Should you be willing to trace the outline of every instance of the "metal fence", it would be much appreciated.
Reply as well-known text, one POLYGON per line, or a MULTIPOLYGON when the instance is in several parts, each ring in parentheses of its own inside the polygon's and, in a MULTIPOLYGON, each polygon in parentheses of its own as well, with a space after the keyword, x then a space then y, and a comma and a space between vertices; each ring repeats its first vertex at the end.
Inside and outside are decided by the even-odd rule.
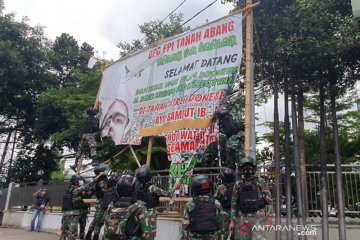
MULTIPOLYGON (((34 183, 21 183, 15 184, 11 191, 9 206, 11 208, 22 209, 26 209, 34 203, 33 193, 40 188, 47 188, 47 194, 50 199, 51 206, 56 207, 60 207, 62 203, 62 197, 68 187, 68 183, 62 182, 36 182, 34 183)), ((347 169, 349 170, 342 173, 345 199, 346 215, 352 217, 360 217, 360 172, 347 169)), ((321 175, 320 171, 311 170, 307 172, 308 196, 309 212, 311 216, 319 215, 321 211, 320 200, 320 179, 321 175)), ((336 190, 336 181, 335 172, 329 170, 328 175, 328 189, 329 205, 336 207, 337 203, 336 190)), ((153 173, 153 183, 162 188, 163 189, 168 189, 169 183, 168 171, 158 171, 153 173)), ((207 168, 205 169, 195 169, 194 174, 206 171, 206 175, 208 175, 213 182, 213 193, 219 181, 219 168, 207 168)), ((170 206, 166 203, 162 203, 160 207, 160 211, 177 211, 181 208, 180 204, 177 204, 170 206)), ((268 171, 265 175, 271 186, 273 183, 271 175, 268 171)), ((1 207, 6 198, 3 193, 3 197, 0 198, 0 207, 1 207)), ((294 204, 295 202, 295 187, 293 187, 294 204)), ((293 186, 296 185, 294 179, 292 182, 293 186)), ((282 193, 283 197, 285 194, 283 191, 282 193)), ((188 192, 192 192, 190 188, 188 192)))

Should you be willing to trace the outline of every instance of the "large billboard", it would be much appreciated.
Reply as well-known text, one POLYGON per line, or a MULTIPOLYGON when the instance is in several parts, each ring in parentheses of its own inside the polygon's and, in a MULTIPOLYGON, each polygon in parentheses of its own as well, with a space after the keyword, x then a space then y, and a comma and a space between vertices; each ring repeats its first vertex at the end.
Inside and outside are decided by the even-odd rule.
POLYGON ((169 152, 191 151, 197 148, 199 144, 206 145, 214 140, 214 127, 210 127, 211 121, 214 111, 225 97, 225 93, 229 86, 232 86, 239 68, 242 55, 242 14, 238 13, 218 20, 179 35, 166 39, 127 57, 121 59, 105 69, 99 94, 99 103, 102 113, 100 119, 101 137, 112 137, 116 145, 121 144, 140 144, 142 136, 166 136, 169 152))
POLYGON ((353 13, 354 18, 360 18, 360 0, 351 0, 352 5, 353 13))

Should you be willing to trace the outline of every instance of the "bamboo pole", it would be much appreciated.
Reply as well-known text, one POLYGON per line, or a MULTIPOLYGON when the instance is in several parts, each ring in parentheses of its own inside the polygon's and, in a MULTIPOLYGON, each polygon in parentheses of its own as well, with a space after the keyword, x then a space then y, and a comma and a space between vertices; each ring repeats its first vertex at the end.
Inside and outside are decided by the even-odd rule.
MULTIPOLYGON (((103 162, 103 164, 106 164, 110 162, 112 158, 114 158, 118 156, 124 152, 128 149, 130 145, 127 146, 123 149, 121 150, 111 158, 103 162)), ((89 171, 93 169, 94 169, 94 167, 89 169, 88 169, 82 172, 81 173, 81 174, 89 171)))
POLYGON ((76 175, 80 175, 80 171, 81 169, 84 156, 84 154, 83 152, 80 156, 78 164, 77 163, 76 175))
POLYGON ((151 157, 153 146, 154 137, 152 135, 149 139, 147 154, 146 164, 149 168, 151 164, 151 157))
POLYGON ((135 160, 137 163, 138 167, 141 167, 141 165, 136 155, 134 150, 133 149, 131 145, 129 145, 130 148, 135 160))
POLYGON ((252 27, 253 29, 252 14, 252 0, 247 0, 246 3, 246 66, 245 85, 245 89, 246 93, 245 98, 245 134, 244 151, 246 156, 251 156, 250 142, 251 144, 251 110, 252 112, 251 106, 251 102, 252 98, 251 94, 252 90, 251 91, 252 69, 252 44, 253 34, 252 27))

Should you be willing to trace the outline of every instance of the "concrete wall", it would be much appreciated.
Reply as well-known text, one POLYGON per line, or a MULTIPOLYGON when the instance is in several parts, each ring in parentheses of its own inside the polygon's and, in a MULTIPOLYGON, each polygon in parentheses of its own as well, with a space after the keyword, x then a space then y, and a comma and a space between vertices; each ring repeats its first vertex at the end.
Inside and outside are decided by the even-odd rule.
MULTIPOLYGON (((157 225, 157 235, 156 240, 176 240, 180 239, 180 232, 181 222, 179 219, 165 218, 158 218, 157 225)), ((23 212, 25 211, 6 211, 4 215, 3 222, 4 226, 21 228, 28 229, 30 228, 30 222, 32 218, 32 211, 23 212)), ((62 215, 61 213, 46 213, 44 217, 42 226, 42 230, 48 232, 54 232, 60 229, 60 226, 62 215)), ((360 222, 355 222, 347 223, 346 228, 347 235, 347 239, 359 239, 360 233, 360 222)), ((318 221, 313 223, 309 222, 308 225, 314 225, 316 229, 316 233, 315 236, 308 236, 307 239, 312 240, 322 239, 321 234, 321 225, 318 221)), ((330 240, 338 240, 338 225, 333 223, 329 224, 329 232, 330 240)), ((274 232, 268 232, 264 234, 268 240, 276 239, 274 232)), ((87 228, 93 219, 93 215, 89 215, 88 219, 87 228)), ((286 239, 286 232, 282 230, 283 239, 286 239)), ((293 239, 299 239, 295 231, 293 239)))
MULTIPOLYGON (((168 219, 158 218, 157 225, 157 235, 156 240, 175 240, 180 239, 180 229, 181 223, 179 219, 168 219)), ((26 229, 30 229, 31 222, 33 213, 32 211, 5 211, 2 224, 3 226, 21 228, 26 229)), ((60 230, 62 215, 61 213, 53 213, 47 212, 44 216, 42 223, 42 231, 55 233, 58 230, 60 230)), ((93 219, 93 215, 89 213, 86 231, 93 219)))

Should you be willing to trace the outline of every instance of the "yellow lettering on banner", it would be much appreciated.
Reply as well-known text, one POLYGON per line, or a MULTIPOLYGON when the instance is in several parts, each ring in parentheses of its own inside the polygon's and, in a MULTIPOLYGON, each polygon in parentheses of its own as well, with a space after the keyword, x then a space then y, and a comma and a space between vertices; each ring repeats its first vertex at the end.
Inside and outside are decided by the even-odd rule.
POLYGON ((140 136, 142 137, 159 135, 163 133, 182 129, 185 128, 206 128, 210 126, 212 118, 207 118, 209 119, 185 119, 177 122, 165 124, 161 126, 148 128, 144 128, 140 129, 140 136))

